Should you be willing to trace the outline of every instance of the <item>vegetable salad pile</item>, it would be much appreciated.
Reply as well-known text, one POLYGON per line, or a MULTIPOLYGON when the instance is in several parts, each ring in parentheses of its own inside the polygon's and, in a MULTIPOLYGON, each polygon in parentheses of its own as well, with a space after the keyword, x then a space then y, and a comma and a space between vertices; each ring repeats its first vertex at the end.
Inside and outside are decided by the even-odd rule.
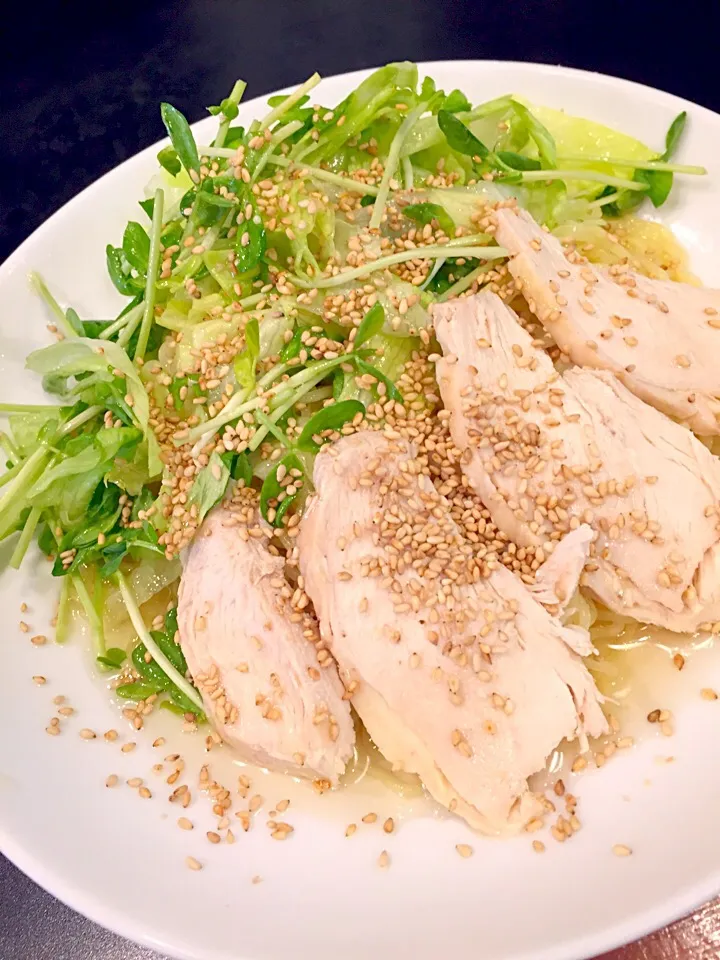
MULTIPOLYGON (((157 154, 160 167, 118 245, 107 246, 107 272, 127 303, 115 320, 85 319, 58 304, 39 276, 32 281, 51 311, 57 342, 28 356, 27 365, 59 405, 0 405, 10 427, 0 435, 8 469, 1 477, 0 538, 15 537, 11 566, 18 567, 35 537, 60 583, 57 640, 67 637, 70 606, 81 606, 92 634, 98 668, 117 676, 116 694, 138 702, 152 697, 191 720, 203 719, 201 697, 187 678, 173 605, 147 629, 140 607, 161 590, 172 594, 180 575, 179 555, 211 508, 238 486, 256 487, 263 517, 287 547, 311 487, 312 463, 319 446, 373 418, 380 421, 389 401, 403 409, 404 370, 433 351, 430 304, 501 281, 505 252, 494 243, 486 205, 512 196, 550 229, 613 245, 607 225, 648 199, 657 207, 667 199, 676 173, 701 174, 703 169, 672 164, 686 115, 676 118, 659 153, 616 131, 508 95, 474 107, 461 90, 443 91, 408 62, 379 68, 333 109, 317 103, 311 94, 320 79, 316 74, 289 96, 272 97, 267 115, 245 127, 236 123, 245 86, 240 80, 223 102, 208 109, 220 122, 212 143, 198 143, 183 114, 166 102, 160 111, 170 142, 157 154), (137 638, 129 650, 107 645, 106 633, 121 616, 129 618, 137 638)), ((437 404, 435 395, 420 396, 414 387, 413 403, 437 404)))

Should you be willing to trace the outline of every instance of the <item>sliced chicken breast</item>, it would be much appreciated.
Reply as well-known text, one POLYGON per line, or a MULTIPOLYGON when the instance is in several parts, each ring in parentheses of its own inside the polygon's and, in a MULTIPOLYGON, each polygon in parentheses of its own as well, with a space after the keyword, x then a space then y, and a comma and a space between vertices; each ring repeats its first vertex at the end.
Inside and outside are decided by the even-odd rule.
POLYGON ((451 517, 447 501, 439 495, 406 441, 368 430, 342 439, 317 455, 314 472, 315 495, 309 500, 298 539, 299 557, 307 591, 319 616, 321 632, 333 653, 354 706, 379 749, 397 770, 417 774, 435 799, 487 834, 517 832, 543 808, 526 783, 560 741, 599 734, 607 728, 597 689, 575 649, 590 653, 588 632, 561 626, 508 569, 483 570, 451 517))
POLYGON ((720 347, 720 290, 647 278, 620 266, 604 268, 591 265, 575 252, 567 253, 558 240, 543 230, 525 210, 505 205, 495 211, 497 241, 510 252, 509 269, 533 311, 563 352, 577 365, 612 370, 634 394, 703 435, 720 434, 720 368, 715 359, 720 347))
POLYGON ((326 650, 318 655, 319 636, 316 618, 295 601, 302 591, 294 591, 284 576, 284 560, 270 551, 267 534, 249 490, 242 500, 211 511, 189 549, 179 591, 178 618, 180 642, 193 678, 202 695, 206 711, 222 738, 250 762, 299 776, 337 781, 353 751, 355 736, 348 703, 335 665, 326 650))
POLYGON ((433 313, 436 335, 444 353, 436 368, 440 390, 450 417, 451 436, 462 453, 463 471, 501 529, 519 544, 542 546, 547 553, 566 533, 587 522, 598 534, 582 580, 605 605, 620 613, 678 631, 706 630, 720 618, 720 577, 713 576, 720 563, 720 462, 691 432, 634 396, 610 372, 573 368, 560 377, 544 350, 538 349, 511 309, 494 294, 484 293, 438 306, 433 313))

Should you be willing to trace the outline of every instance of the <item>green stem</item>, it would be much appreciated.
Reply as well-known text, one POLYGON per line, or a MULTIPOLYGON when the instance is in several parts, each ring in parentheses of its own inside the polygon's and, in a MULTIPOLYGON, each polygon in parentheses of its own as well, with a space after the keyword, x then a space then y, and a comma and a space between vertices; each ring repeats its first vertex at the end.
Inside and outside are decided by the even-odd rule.
MULTIPOLYGON (((331 277, 321 277, 311 281, 294 275, 289 278, 293 284, 305 289, 321 289, 338 286, 397 264, 415 259, 429 260, 440 257, 447 258, 449 244, 412 248, 372 261, 360 267, 343 271, 331 277)), ((508 253, 504 248, 495 246, 479 247, 451 247, 454 257, 465 257, 487 260, 506 258, 508 253)))
POLYGON ((0 475, 0 487, 4 486, 14 478, 22 468, 22 463, 17 463, 0 475))
POLYGON ((273 400, 284 402, 287 393, 291 394, 298 388, 312 380, 311 387, 326 375, 330 370, 343 363, 352 362, 352 357, 348 355, 317 363, 301 371, 293 377, 277 385, 262 395, 247 400, 243 394, 233 398, 217 416, 191 429, 187 436, 173 442, 178 446, 188 442, 194 443, 207 434, 213 434, 224 425, 239 418, 243 413, 252 411, 273 400), (237 399, 237 403, 232 402, 237 399))
POLYGON ((159 666, 173 682, 202 713, 204 709, 203 703, 196 689, 179 672, 169 660, 154 640, 144 624, 141 612, 122 572, 118 571, 116 575, 119 588, 133 626, 138 636, 159 666))
POLYGON ((201 157, 216 158, 224 158, 229 159, 235 157, 238 153, 237 148, 227 148, 208 145, 206 146, 198 146, 198 152, 201 157))
POLYGON ((276 421, 279 420, 286 411, 279 409, 277 411, 273 411, 274 415, 273 419, 258 411, 255 414, 255 420, 261 424, 262 428, 256 432, 248 448, 251 452, 256 450, 268 432, 283 446, 288 450, 292 449, 292 445, 289 441, 287 437, 277 425, 276 421), (258 436, 262 431, 262 435, 258 441, 258 436))
POLYGON ((286 158, 278 156, 272 156, 268 162, 286 168, 292 168, 298 171, 301 176, 306 175, 314 179, 327 182, 344 188, 350 192, 366 195, 377 196, 379 191, 378 187, 360 182, 331 172, 321 168, 291 161, 286 158))
POLYGON ((71 592, 71 588, 73 584, 72 576, 68 575, 62 578, 56 618, 55 637, 56 643, 61 644, 67 640, 67 635, 69 627, 69 604, 71 592))
POLYGON ((10 566, 15 569, 19 569, 29 546, 38 523, 41 517, 41 510, 34 506, 30 511, 10 560, 10 566))
POLYGON ((72 418, 60 427, 57 432, 58 437, 66 436, 87 422, 91 420, 105 409, 102 405, 94 405, 87 408, 83 411, 72 418))
POLYGON ((491 268, 491 264, 482 264, 461 278, 454 284, 438 297, 437 302, 443 302, 458 296, 461 293, 472 286, 473 282, 482 274, 488 272, 491 268))
POLYGON ((393 139, 385 162, 383 175, 369 224, 370 230, 377 230, 382 222, 390 189, 390 181, 394 176, 398 163, 402 146, 408 134, 415 123, 427 109, 427 105, 424 101, 411 110, 402 122, 393 139))
POLYGON ((546 170, 522 171, 521 176, 522 182, 542 182, 559 179, 564 180, 583 180, 596 182, 624 189, 636 191, 647 191, 647 185, 630 180, 589 170, 546 169, 546 170))
POLYGON ((30 281, 35 290, 54 314, 57 320, 57 325, 66 338, 73 338, 78 335, 67 319, 65 313, 49 290, 41 276, 35 272, 30 273, 30 281))
POLYGON ((99 333, 98 339, 109 339, 129 324, 133 324, 133 331, 142 318, 144 311, 144 304, 141 302, 131 309, 119 317, 111 324, 99 333))
POLYGON ((82 577, 76 574, 70 574, 69 577, 72 581, 74 588, 82 606, 87 619, 94 645, 96 655, 104 655, 105 651, 104 635, 103 626, 91 597, 82 577))
POLYGON ((287 112, 307 93, 315 87, 319 83, 321 79, 320 75, 316 72, 306 81, 288 96, 284 101, 271 111, 259 123, 257 127, 258 131, 262 132, 276 122, 287 112))
POLYGON ((414 174, 412 162, 410 156, 405 156, 402 159, 404 186, 404 190, 412 190, 414 186, 414 174))
POLYGON ((621 194, 620 190, 606 195, 588 203, 588 207, 592 209, 597 208, 601 208, 616 201, 621 194))
MULTIPOLYGON (((219 127, 218 132, 213 143, 214 147, 223 147, 231 122, 231 119, 223 114, 219 127)), ((232 103, 237 106, 240 102, 247 86, 246 82, 241 80, 237 80, 233 87, 228 99, 232 103)))
POLYGON ((590 164, 605 163, 615 167, 625 167, 629 169, 651 170, 698 176, 707 175, 707 169, 701 166, 676 164, 658 160, 642 161, 623 159, 612 157, 588 156, 563 156, 560 160, 571 163, 590 164))
POLYGON ((44 405, 0 403, 0 414, 25 413, 51 412, 58 411, 62 408, 57 405, 44 405))
POLYGON ((155 191, 152 224, 150 235, 150 250, 148 260, 143 314, 139 337, 134 356, 135 361, 144 359, 151 327, 154 320, 154 310, 156 295, 156 286, 160 255, 160 236, 162 228, 164 195, 162 189, 159 188, 155 191))
POLYGON ((11 461, 11 466, 17 465, 22 458, 12 438, 5 431, 0 431, 0 447, 5 453, 8 460, 11 461))
POLYGON ((20 470, 12 479, 6 492, 0 501, 0 540, 6 536, 18 521, 18 512, 27 491, 33 485, 43 472, 47 465, 50 455, 46 447, 41 446, 24 461, 20 470))
POLYGON ((302 122, 298 120, 292 122, 281 128, 271 139, 270 143, 261 153, 252 175, 252 180, 256 181, 264 168, 271 158, 271 156, 278 144, 294 134, 298 130, 302 127, 302 122))

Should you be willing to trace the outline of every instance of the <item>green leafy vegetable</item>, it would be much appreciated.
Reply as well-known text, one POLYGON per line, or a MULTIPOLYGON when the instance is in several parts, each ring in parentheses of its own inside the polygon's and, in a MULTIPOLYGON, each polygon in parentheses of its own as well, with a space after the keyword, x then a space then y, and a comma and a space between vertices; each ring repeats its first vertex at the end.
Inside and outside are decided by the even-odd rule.
POLYGON ((359 357, 355 361, 357 367, 360 373, 372 377, 380 383, 384 384, 387 398, 402 403, 403 399, 402 395, 392 380, 378 369, 359 357))
POLYGON ((105 650, 104 654, 98 655, 96 659, 98 663, 110 670, 116 671, 120 669, 127 657, 126 652, 119 648, 109 648, 105 650))
POLYGON ((189 503, 197 505, 199 520, 202 521, 210 510, 214 506, 221 500, 225 492, 230 475, 228 467, 218 452, 213 452, 207 465, 202 469, 193 482, 189 497, 189 503))
POLYGON ((381 331, 385 322, 385 311, 380 303, 375 303, 365 315, 362 320, 357 330, 353 343, 353 348, 357 349, 364 343, 373 337, 381 331))
POLYGON ((172 176, 176 176, 183 167, 178 157, 176 150, 171 146, 166 146, 159 151, 157 158, 161 166, 172 176))
POLYGON ((265 479, 261 488, 260 499, 261 513, 264 519, 273 526, 280 527, 284 516, 299 494, 299 490, 295 488, 295 493, 287 494, 286 489, 296 479, 301 479, 304 473, 302 463, 296 454, 290 453, 281 459, 265 479), (278 480, 278 472, 282 467, 284 472, 283 480, 278 480), (274 517, 270 519, 270 509, 274 510, 274 517), (299 477, 293 476, 293 472, 299 472, 299 477), (276 508, 271 504, 277 503, 276 508))
POLYGON ((297 446, 302 450, 313 451, 318 449, 322 442, 321 435, 326 431, 337 431, 347 423, 351 421, 359 414, 364 414, 365 408, 361 401, 349 399, 332 404, 323 408, 313 415, 305 425, 297 442, 297 446))
POLYGON ((150 240, 145 230, 136 222, 130 220, 125 229, 122 247, 124 256, 128 263, 142 275, 146 275, 150 248, 150 240))
POLYGON ((177 156, 182 164, 189 173, 194 172, 197 178, 200 164, 197 148, 191 129, 184 115, 173 106, 166 102, 161 104, 161 116, 177 156))
POLYGON ((445 136, 450 147, 460 153, 475 158, 479 161, 486 160, 490 156, 490 151, 483 142, 479 140, 461 120, 446 110, 439 110, 438 115, 438 125, 445 136))
POLYGON ((424 225, 436 221, 443 231, 449 237, 453 237, 455 233, 455 225, 445 209, 438 204, 427 202, 407 205, 403 209, 404 215, 415 221, 424 225))
POLYGON ((256 318, 251 318, 247 323, 245 329, 245 349, 234 358, 233 367, 238 384, 246 392, 252 389, 255 383, 255 373, 257 361, 260 355, 260 340, 259 325, 256 318))

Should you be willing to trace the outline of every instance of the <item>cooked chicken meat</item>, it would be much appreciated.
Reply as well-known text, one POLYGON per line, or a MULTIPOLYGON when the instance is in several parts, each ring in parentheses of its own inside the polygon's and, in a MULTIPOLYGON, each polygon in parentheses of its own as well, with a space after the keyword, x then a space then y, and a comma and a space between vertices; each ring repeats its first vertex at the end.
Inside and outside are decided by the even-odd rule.
POLYGON ((439 495, 408 442, 368 430, 342 439, 317 455, 314 472, 315 495, 308 503, 297 543, 305 587, 317 611, 321 632, 336 659, 353 704, 377 746, 397 770, 418 774, 432 796, 484 833, 516 832, 543 808, 526 783, 560 741, 602 733, 606 726, 595 684, 575 651, 591 652, 587 631, 566 629, 534 599, 521 581, 505 568, 483 569, 450 515, 447 501, 439 495))
POLYGON ((720 462, 691 432, 635 397, 610 372, 573 368, 560 377, 546 353, 535 346, 511 309, 495 294, 484 293, 438 306, 434 312, 435 330, 444 355, 437 363, 437 375, 454 442, 462 453, 463 471, 501 529, 519 544, 540 545, 547 553, 559 539, 582 523, 591 524, 598 536, 582 580, 605 605, 623 614, 680 631, 707 629, 720 618, 720 539, 720 462))
POLYGON ((603 268, 591 265, 576 253, 567 253, 557 239, 543 230, 524 209, 504 206, 495 212, 497 241, 510 251, 509 269, 534 312, 561 349, 577 365, 612 370, 633 393, 703 435, 720 434, 720 368, 715 359, 720 347, 720 290, 643 277, 622 266, 603 268))
POLYGON ((325 650, 319 657, 315 642, 319 639, 316 619, 293 603, 294 590, 284 577, 284 560, 271 552, 256 506, 248 494, 242 502, 211 511, 189 549, 179 591, 178 622, 181 645, 193 678, 202 695, 206 710, 222 738, 249 762, 304 777, 321 778, 336 782, 352 753, 355 739, 349 706, 334 664, 325 650))

